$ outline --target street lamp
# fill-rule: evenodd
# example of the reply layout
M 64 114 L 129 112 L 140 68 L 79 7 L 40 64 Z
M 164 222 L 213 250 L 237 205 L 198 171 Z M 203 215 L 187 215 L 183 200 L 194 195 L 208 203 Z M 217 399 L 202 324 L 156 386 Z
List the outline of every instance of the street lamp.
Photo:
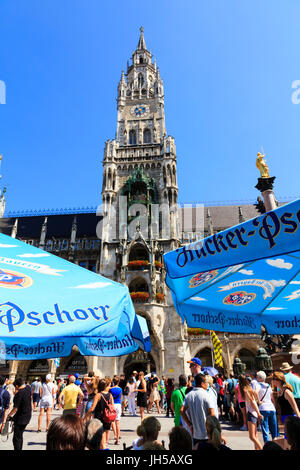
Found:
M 259 348 L 256 355 L 255 360 L 256 370 L 259 371 L 263 371 L 268 375 L 270 375 L 273 370 L 272 360 L 271 359 L 264 348 Z
M 246 364 L 242 363 L 240 359 L 241 358 L 236 357 L 234 360 L 233 367 L 234 375 L 237 377 L 245 372 L 246 368 Z

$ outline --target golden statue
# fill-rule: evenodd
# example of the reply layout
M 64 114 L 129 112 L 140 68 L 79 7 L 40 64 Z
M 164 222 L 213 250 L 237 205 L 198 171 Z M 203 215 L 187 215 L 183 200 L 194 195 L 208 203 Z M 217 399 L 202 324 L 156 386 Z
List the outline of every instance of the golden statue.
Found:
M 256 166 L 260 172 L 262 178 L 269 178 L 269 169 L 266 163 L 263 159 L 265 155 L 266 154 L 257 153 L 256 164 Z

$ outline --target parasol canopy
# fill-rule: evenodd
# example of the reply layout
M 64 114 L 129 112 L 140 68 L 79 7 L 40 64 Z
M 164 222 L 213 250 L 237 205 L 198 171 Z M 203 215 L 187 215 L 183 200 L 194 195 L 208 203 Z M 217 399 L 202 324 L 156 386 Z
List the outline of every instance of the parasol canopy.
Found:
M 184 246 L 164 255 L 164 259 L 167 270 L 166 283 L 171 290 L 176 310 L 189 327 L 240 333 L 260 333 L 262 324 L 269 334 L 300 334 L 300 199 L 260 216 L 189 245 Z
M 16 239 L 0 234 L 0 359 L 13 360 L 27 360 L 68 356 L 71 352 L 73 345 L 77 345 L 81 354 L 88 356 L 119 356 L 135 352 L 139 347 L 148 352 L 152 349 L 146 319 L 136 315 L 127 287 L 65 260 Z

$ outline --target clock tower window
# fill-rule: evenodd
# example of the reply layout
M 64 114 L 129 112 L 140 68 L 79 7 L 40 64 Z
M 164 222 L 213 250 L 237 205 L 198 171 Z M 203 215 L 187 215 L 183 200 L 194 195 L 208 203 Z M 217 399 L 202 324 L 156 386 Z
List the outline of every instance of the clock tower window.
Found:
M 146 143 L 151 143 L 151 131 L 149 129 L 145 129 L 143 135 L 143 143 L 148 144 Z
M 134 130 L 130 130 L 129 135 L 129 145 L 136 145 L 137 140 L 136 139 L 136 132 Z

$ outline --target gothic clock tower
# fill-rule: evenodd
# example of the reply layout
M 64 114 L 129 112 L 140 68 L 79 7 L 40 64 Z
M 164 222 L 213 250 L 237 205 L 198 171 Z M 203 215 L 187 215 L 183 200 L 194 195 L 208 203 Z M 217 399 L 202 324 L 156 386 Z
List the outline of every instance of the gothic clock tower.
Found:
M 142 28 L 140 28 L 140 38 L 136 49 L 132 55 L 131 63 L 127 62 L 127 72 L 122 71 L 117 94 L 117 126 L 115 139 L 106 141 L 103 162 L 103 178 L 102 199 L 104 216 L 101 237 L 102 243 L 100 263 L 100 274 L 128 285 L 137 313 L 146 317 L 151 334 L 152 350 L 150 355 L 141 361 L 140 356 L 115 359 L 114 369 L 118 373 L 125 372 L 130 373 L 130 368 L 143 368 L 148 371 L 155 369 L 157 373 L 170 375 L 169 369 L 173 371 L 176 378 L 185 369 L 184 362 L 189 353 L 185 330 L 174 308 L 171 296 L 164 282 L 165 275 L 162 254 L 179 246 L 179 229 L 177 207 L 177 191 L 176 150 L 174 138 L 167 135 L 165 123 L 164 98 L 164 88 L 158 67 L 146 45 Z

